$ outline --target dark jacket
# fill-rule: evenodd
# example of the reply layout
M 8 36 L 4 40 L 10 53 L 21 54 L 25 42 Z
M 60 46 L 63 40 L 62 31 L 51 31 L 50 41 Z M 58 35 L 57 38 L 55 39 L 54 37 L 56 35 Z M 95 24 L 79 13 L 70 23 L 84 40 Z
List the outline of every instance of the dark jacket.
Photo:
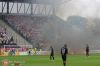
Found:
M 54 50 L 55 49 L 51 48 L 51 55 L 54 55 Z
M 68 53 L 68 49 L 64 47 L 62 48 L 61 49 L 61 55 L 67 55 Z

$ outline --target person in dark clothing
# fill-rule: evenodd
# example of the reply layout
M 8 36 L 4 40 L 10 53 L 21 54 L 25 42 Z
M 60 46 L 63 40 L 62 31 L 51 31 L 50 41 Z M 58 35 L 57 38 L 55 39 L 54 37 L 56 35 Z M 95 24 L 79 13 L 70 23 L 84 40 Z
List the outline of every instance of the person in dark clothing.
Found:
M 50 48 L 51 51 L 50 56 L 50 60 L 54 60 L 54 50 L 52 46 Z
M 63 66 L 66 66 L 66 57 L 68 53 L 68 49 L 66 44 L 65 43 L 64 47 L 61 48 L 61 54 L 63 62 Z
M 31 51 L 29 49 L 28 54 L 29 55 L 31 55 Z
M 86 56 L 89 56 L 89 45 L 87 43 L 86 48 Z

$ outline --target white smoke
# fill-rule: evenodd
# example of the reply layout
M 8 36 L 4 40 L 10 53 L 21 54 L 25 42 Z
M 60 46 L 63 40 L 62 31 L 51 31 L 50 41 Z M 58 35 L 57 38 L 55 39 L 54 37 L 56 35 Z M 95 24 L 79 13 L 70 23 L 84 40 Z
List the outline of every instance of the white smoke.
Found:
M 87 17 L 94 17 L 92 18 L 96 17 L 100 17 L 99 13 L 100 9 L 100 0 L 67 0 L 69 1 L 65 0 L 63 0 L 65 1 L 60 4 L 62 5 L 57 5 L 56 11 L 57 9 L 56 13 L 57 11 L 57 15 L 58 15 L 65 20 L 69 17 L 68 16 L 76 15 L 85 17 L 89 18 Z M 67 1 L 67 2 L 66 3 L 66 1 Z

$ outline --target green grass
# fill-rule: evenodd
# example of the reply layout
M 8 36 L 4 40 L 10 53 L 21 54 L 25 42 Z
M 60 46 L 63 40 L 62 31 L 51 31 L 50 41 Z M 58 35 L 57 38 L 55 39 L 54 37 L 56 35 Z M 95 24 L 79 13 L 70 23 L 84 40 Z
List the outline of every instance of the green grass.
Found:
M 0 61 L 5 60 L 3 59 L 8 59 L 10 62 L 9 66 L 15 66 L 11 64 L 15 63 L 13 62 L 15 61 L 19 61 L 22 65 L 20 66 L 64 66 L 62 64 L 62 60 L 60 55 L 56 56 L 55 55 L 55 60 L 54 61 L 50 61 L 49 58 L 49 56 L 12 56 L 4 57 L 0 57 Z M 68 58 L 67 66 L 100 66 L 100 54 L 94 54 L 96 55 L 92 55 L 88 57 L 87 57 L 83 55 L 69 55 Z M 0 65 L 1 66 L 2 66 L 1 62 Z

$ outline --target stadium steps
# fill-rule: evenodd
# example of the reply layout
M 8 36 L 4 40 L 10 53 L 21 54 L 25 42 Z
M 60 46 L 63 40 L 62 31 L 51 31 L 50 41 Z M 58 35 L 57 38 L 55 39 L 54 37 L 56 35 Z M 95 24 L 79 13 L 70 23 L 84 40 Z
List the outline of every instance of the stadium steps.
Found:
M 5 22 L 4 21 L 0 19 L 0 26 L 4 26 L 3 27 L 5 26 L 7 29 L 7 33 L 8 31 L 9 35 L 12 35 L 14 39 L 14 42 L 16 42 L 18 46 L 23 46 L 27 45 L 31 46 L 31 44 L 19 34 L 10 26 Z

